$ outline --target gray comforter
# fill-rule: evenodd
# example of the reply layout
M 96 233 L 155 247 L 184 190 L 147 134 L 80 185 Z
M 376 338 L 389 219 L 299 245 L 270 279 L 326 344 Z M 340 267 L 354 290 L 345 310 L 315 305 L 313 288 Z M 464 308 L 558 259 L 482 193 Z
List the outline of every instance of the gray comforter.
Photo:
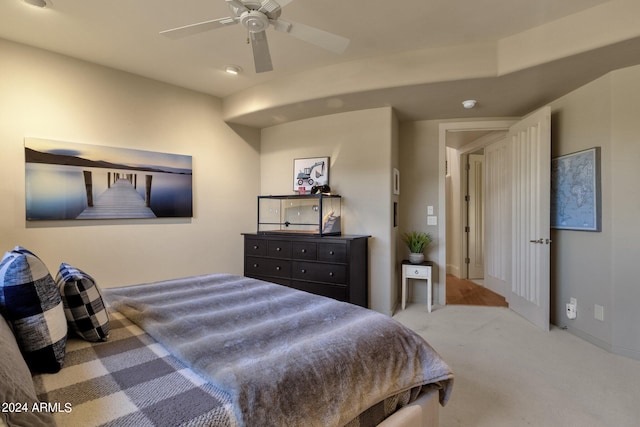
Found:
M 453 376 L 448 366 L 422 338 L 387 316 L 363 308 L 254 279 L 223 274 L 201 276 L 105 290 L 105 296 L 112 306 L 136 323 L 186 364 L 231 396 L 237 418 L 242 426 L 343 426 L 369 407 L 390 396 L 417 386 L 428 384 L 440 388 L 440 403 L 444 404 L 450 394 Z

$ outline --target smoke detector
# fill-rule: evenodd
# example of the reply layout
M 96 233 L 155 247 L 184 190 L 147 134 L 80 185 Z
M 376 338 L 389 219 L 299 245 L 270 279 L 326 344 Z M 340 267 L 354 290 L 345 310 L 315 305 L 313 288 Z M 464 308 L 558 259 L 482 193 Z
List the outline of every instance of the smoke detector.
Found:
M 466 100 L 462 102 L 462 104 L 465 109 L 470 109 L 474 108 L 477 102 L 476 100 Z

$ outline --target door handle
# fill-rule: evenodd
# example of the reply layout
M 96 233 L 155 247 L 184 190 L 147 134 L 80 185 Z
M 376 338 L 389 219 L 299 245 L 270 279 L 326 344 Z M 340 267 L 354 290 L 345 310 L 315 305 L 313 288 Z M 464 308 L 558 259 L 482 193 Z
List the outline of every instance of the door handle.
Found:
M 542 244 L 548 244 L 552 243 L 552 240 L 548 238 L 545 239 L 541 238 L 537 240 L 530 240 L 531 243 Z

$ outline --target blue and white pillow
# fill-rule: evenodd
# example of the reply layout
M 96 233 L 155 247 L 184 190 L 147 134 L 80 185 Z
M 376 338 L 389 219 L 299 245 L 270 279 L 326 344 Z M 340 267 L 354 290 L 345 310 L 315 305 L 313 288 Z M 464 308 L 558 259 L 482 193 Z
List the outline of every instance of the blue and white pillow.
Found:
M 24 248 L 17 246 L 12 251 L 6 252 L 0 264 L 0 309 L 4 317 L 12 326 L 17 342 L 30 369 L 34 371 L 52 373 L 59 371 L 64 362 L 67 334 L 67 324 L 59 291 L 52 277 L 44 264 L 36 255 Z
M 84 339 L 93 342 L 107 340 L 110 330 L 109 318 L 99 289 L 94 279 L 83 271 L 62 262 L 56 277 L 56 281 L 63 301 L 64 313 L 70 329 Z

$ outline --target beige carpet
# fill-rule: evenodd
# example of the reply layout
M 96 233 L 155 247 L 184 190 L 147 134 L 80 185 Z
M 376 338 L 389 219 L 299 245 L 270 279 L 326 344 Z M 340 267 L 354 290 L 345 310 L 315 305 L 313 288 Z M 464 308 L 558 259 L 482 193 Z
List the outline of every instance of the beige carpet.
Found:
M 462 426 L 466 427 L 571 426 L 581 427 L 602 426 L 611 427 L 640 426 L 640 361 L 612 354 L 558 328 L 544 333 L 507 308 L 447 305 L 428 313 L 425 305 L 411 304 L 403 311 L 399 311 L 394 318 L 422 335 L 448 362 L 455 376 L 452 398 L 440 413 L 440 427 Z

